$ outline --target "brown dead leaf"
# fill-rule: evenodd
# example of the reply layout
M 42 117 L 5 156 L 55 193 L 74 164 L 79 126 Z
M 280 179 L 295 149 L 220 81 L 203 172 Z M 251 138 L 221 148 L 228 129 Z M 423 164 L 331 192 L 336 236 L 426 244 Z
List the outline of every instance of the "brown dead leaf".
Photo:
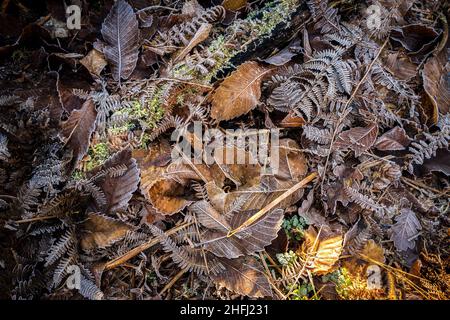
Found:
M 327 231 L 325 226 L 321 231 L 319 235 L 314 227 L 310 226 L 305 233 L 305 240 L 301 247 L 300 254 L 306 263 L 306 268 L 310 269 L 313 274 L 319 275 L 328 274 L 338 260 L 343 250 L 343 238 L 342 234 L 334 235 Z
M 377 137 L 378 132 L 378 128 L 377 124 L 373 124 L 367 127 L 355 127 L 341 133 L 338 137 L 336 141 L 334 146 L 338 149 L 345 149 L 349 148 L 352 149 L 357 157 L 361 155 L 365 151 L 369 150 L 374 143 Z
M 271 286 L 262 268 L 261 264 L 253 256 L 247 256 L 235 259 L 227 259 L 223 258 L 219 260 L 225 268 L 224 271 L 216 275 L 211 275 L 211 278 L 218 284 L 230 290 L 239 294 L 257 298 L 268 297 L 272 296 Z
M 245 114 L 254 108 L 257 104 L 261 96 L 261 83 L 264 77 L 268 75 L 273 69 L 269 69 L 259 65 L 257 62 L 251 61 L 241 65 L 228 77 L 220 84 L 213 95 L 212 100 L 211 117 L 219 121 L 232 119 Z
M 152 205 L 161 213 L 165 215 L 172 215 L 179 212 L 192 202 L 186 200 L 185 195 L 185 186 L 174 180 L 168 179 L 160 178 L 151 185 L 148 191 L 148 197 Z
M 384 65 L 389 71 L 392 74 L 397 78 L 401 80 L 408 81 L 412 78 L 416 76 L 417 72 L 417 65 L 411 62 L 408 56 L 400 52 L 396 52 L 394 53 L 390 53 L 384 61 Z
M 106 174 L 96 182 L 106 196 L 107 203 L 104 208 L 97 208 L 105 213 L 111 214 L 126 208 L 134 192 L 137 190 L 139 182 L 139 170 L 136 163 L 136 160 L 132 158 L 132 153 L 130 148 L 126 148 L 114 154 L 101 166 L 96 168 L 89 173 L 89 176 L 93 176 L 109 170 L 112 172 Z
M 196 46 L 207 39 L 212 29 L 212 24 L 207 23 L 203 23 L 198 29 L 194 36 L 190 39 L 188 44 L 176 54 L 176 58 L 174 59 L 174 63 L 180 61 Z
M 278 146 L 279 160 L 279 167 L 278 172 L 274 175 L 278 178 L 284 180 L 294 180 L 299 181 L 307 174 L 308 168 L 305 157 L 300 150 L 300 146 L 292 139 L 287 138 L 285 139 L 281 139 Z
M 80 62 L 90 73 L 94 75 L 99 76 L 103 69 L 106 67 L 107 63 L 103 54 L 95 49 L 92 49 L 84 58 L 80 60 Z
M 407 136 L 405 131 L 403 128 L 396 126 L 379 137 L 375 143 L 374 147 L 382 151 L 390 151 L 403 150 L 409 145 L 410 141 L 409 137 Z
M 81 109 L 72 111 L 69 119 L 62 124 L 62 134 L 65 140 L 66 145 L 73 153 L 74 164 L 78 163 L 86 153 L 89 146 L 90 138 L 95 128 L 95 124 L 97 113 L 93 101 L 89 99 L 83 105 Z
M 289 113 L 278 125 L 279 127 L 284 128 L 293 128 L 302 127 L 306 122 L 303 117 L 296 116 L 294 113 Z
M 132 227 L 118 220 L 98 214 L 90 213 L 86 221 L 83 222 L 83 232 L 80 243 L 83 250 L 90 250 L 98 248 L 104 248 L 123 238 Z
M 247 4 L 247 0 L 224 0 L 222 4 L 222 6 L 226 9 L 235 11 L 240 9 L 246 6 Z
M 434 113 L 441 112 L 439 113 L 445 114 L 449 112 L 450 108 L 450 95 L 448 79 L 448 72 L 450 72 L 450 65 L 447 59 L 446 50 L 442 50 L 438 55 L 431 58 L 425 63 L 422 73 L 424 88 L 435 110 Z M 437 123 L 437 117 L 433 117 Z

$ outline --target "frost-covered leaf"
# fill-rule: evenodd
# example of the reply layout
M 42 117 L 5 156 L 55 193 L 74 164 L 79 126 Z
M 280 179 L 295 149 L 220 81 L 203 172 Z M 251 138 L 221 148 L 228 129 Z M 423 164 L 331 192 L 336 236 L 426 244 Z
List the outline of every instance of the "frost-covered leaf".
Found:
M 131 230 L 132 227 L 118 220 L 97 214 L 91 213 L 83 224 L 82 228 L 83 232 L 80 243 L 82 248 L 85 250 L 90 250 L 98 248 L 104 248 L 125 237 L 126 233 Z
M 450 64 L 447 58 L 446 49 L 443 49 L 438 55 L 430 58 L 425 64 L 422 72 L 422 76 L 424 88 L 434 108 L 443 114 L 449 113 L 450 107 L 450 87 L 448 74 L 450 71 Z
M 240 256 L 262 251 L 267 246 L 276 238 L 282 222 L 284 210 L 277 209 L 267 213 L 261 218 L 248 227 L 243 229 L 230 237 L 227 236 L 227 232 L 214 230 L 208 230 L 203 237 L 205 249 L 220 257 L 232 258 L 236 258 Z M 255 213 L 251 211 L 246 213 L 242 212 L 235 213 L 231 219 L 230 224 L 232 229 L 238 228 L 249 218 Z
M 318 233 L 315 228 L 310 226 L 305 233 L 305 240 L 301 249 L 301 254 L 306 264 L 306 268 L 310 269 L 312 273 L 320 276 L 329 272 L 338 260 L 343 250 L 343 238 L 342 234 L 335 234 L 328 232 L 327 228 L 325 227 Z
M 398 251 L 406 251 L 415 247 L 415 243 L 417 239 L 418 232 L 422 229 L 422 227 L 414 212 L 410 209 L 405 208 L 401 210 L 399 215 L 395 217 L 396 223 L 392 227 L 392 231 L 391 240 L 393 240 L 394 244 Z
M 73 158 L 75 163 L 79 162 L 87 152 L 89 145 L 91 136 L 95 128 L 95 124 L 97 115 L 93 101 L 89 99 L 86 100 L 81 109 L 72 111 L 69 119 L 62 124 L 62 134 L 65 140 L 66 145 L 73 153 Z
M 211 277 L 216 283 L 238 294 L 244 295 L 257 298 L 268 297 L 272 296 L 271 286 L 263 270 L 261 263 L 251 256 L 248 256 L 236 259 L 229 259 L 223 258 L 219 260 L 226 269 L 219 274 L 211 276 Z
M 378 131 L 378 127 L 375 123 L 367 127 L 355 127 L 341 133 L 338 137 L 335 143 L 335 147 L 339 149 L 345 149 L 349 148 L 352 149 L 357 157 L 361 155 L 365 151 L 369 150 L 374 143 L 377 137 Z
M 403 150 L 409 145 L 410 141 L 409 137 L 407 136 L 405 131 L 403 128 L 396 126 L 390 130 L 385 133 L 376 140 L 374 147 L 382 151 L 390 151 Z
M 102 208 L 97 208 L 104 213 L 113 213 L 125 209 L 134 192 L 136 191 L 139 183 L 139 170 L 137 167 L 136 160 L 132 158 L 130 147 L 113 154 L 102 166 L 95 169 L 89 173 L 91 176 L 100 175 L 100 177 L 96 183 L 102 190 L 106 196 L 107 202 L 106 206 Z M 102 174 L 102 172 L 107 172 L 106 174 Z
M 211 117 L 219 121 L 232 119 L 245 114 L 254 108 L 257 104 L 261 96 L 261 83 L 263 79 L 272 69 L 266 68 L 253 61 L 251 62 L 247 62 L 241 65 L 228 77 L 224 80 L 216 90 L 212 98 Z
M 137 63 L 139 50 L 139 33 L 138 22 L 131 6 L 124 0 L 118 0 L 113 6 L 104 21 L 102 27 L 101 32 L 104 39 L 107 43 L 103 50 L 105 56 L 111 67 L 113 79 L 120 82 L 120 79 L 128 79 L 135 68 Z

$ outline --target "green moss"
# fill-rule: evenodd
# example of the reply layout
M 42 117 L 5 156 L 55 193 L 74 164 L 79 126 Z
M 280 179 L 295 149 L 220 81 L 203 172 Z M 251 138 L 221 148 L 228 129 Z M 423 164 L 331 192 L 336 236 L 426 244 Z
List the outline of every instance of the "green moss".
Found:
M 90 146 L 88 152 L 89 159 L 85 167 L 87 171 L 91 170 L 96 167 L 104 163 L 108 157 L 109 157 L 110 153 L 108 146 L 106 143 L 101 142 Z
M 144 104 L 147 106 L 143 105 L 137 100 L 132 103 L 130 107 L 123 108 L 114 114 L 118 116 L 122 115 L 126 115 L 129 120 L 125 123 L 120 125 L 109 128 L 109 132 L 113 134 L 118 134 L 130 131 L 136 129 L 138 124 L 139 124 L 146 129 L 151 129 L 155 128 L 158 122 L 163 118 L 164 114 L 164 108 L 162 108 L 162 91 L 158 90 L 159 93 L 156 94 Z
M 226 29 L 225 35 L 220 35 L 216 38 L 212 40 L 206 50 L 215 61 L 214 65 L 207 74 L 202 75 L 195 77 L 205 83 L 209 83 L 222 70 L 230 65 L 230 61 L 239 53 L 246 50 L 246 45 L 257 39 L 265 38 L 270 36 L 277 25 L 289 21 L 292 14 L 299 4 L 300 0 L 283 0 L 279 1 L 273 1 L 266 4 L 262 9 L 251 14 L 245 20 L 237 20 Z M 193 66 L 189 66 L 183 62 L 176 65 L 172 70 L 172 76 L 177 78 L 186 79 L 190 79 L 197 73 Z M 247 30 L 247 35 L 241 35 L 237 38 L 235 32 L 240 29 Z

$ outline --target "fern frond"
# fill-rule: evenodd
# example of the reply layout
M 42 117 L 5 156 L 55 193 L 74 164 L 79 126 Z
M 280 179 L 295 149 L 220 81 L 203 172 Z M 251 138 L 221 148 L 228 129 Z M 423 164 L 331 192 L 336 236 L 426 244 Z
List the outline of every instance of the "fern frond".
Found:
M 370 210 L 378 213 L 383 212 L 383 206 L 376 203 L 369 197 L 361 193 L 357 190 L 351 187 L 347 186 L 345 188 L 345 194 L 354 202 L 364 209 Z
M 202 249 L 196 249 L 185 246 L 178 247 L 176 243 L 161 230 L 154 226 L 150 226 L 150 230 L 154 236 L 159 238 L 162 245 L 165 251 L 170 253 L 173 260 L 180 268 L 195 272 L 201 274 L 206 274 L 209 272 L 213 274 L 217 274 L 224 269 L 224 268 L 217 258 L 209 254 L 207 256 L 207 263 L 206 265 Z
M 44 266 L 47 267 L 53 264 L 54 263 L 74 246 L 74 233 L 73 229 L 68 229 L 64 235 L 51 247 L 49 251 L 45 260 L 46 261 Z
M 316 127 L 309 125 L 307 125 L 303 127 L 303 135 L 308 139 L 312 141 L 316 142 L 320 144 L 329 144 L 331 141 L 331 134 L 329 130 L 330 129 L 320 129 Z

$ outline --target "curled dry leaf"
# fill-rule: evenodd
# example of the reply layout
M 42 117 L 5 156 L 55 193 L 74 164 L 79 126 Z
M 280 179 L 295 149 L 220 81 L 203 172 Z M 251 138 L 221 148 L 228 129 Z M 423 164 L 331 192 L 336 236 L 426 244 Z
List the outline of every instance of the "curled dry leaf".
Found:
M 446 50 L 444 48 L 438 55 L 431 58 L 425 63 L 422 73 L 424 88 L 435 110 L 443 114 L 450 112 L 450 100 L 449 81 L 448 74 L 450 71 L 450 64 L 447 58 Z M 435 122 L 437 122 L 437 117 L 435 117 Z
M 95 128 L 95 124 L 97 115 L 93 101 L 90 99 L 84 102 L 81 109 L 77 110 L 73 110 L 67 121 L 63 122 L 62 127 L 62 133 L 66 145 L 73 153 L 74 164 L 78 163 L 86 153 L 89 146 L 91 136 Z
M 190 39 L 188 44 L 176 54 L 176 59 L 175 57 L 174 62 L 180 61 L 181 60 L 195 47 L 199 44 L 208 39 L 210 33 L 212 29 L 212 24 L 207 23 L 203 23 L 198 29 L 194 36 Z
M 251 61 L 241 65 L 228 77 L 221 83 L 214 93 L 212 99 L 211 117 L 216 120 L 220 121 L 225 120 L 229 120 L 245 114 L 254 108 L 257 104 L 261 96 L 261 83 L 264 77 L 268 75 L 272 70 L 259 65 L 257 62 Z
M 101 32 L 104 39 L 107 43 L 103 50 L 106 60 L 110 63 L 113 79 L 120 82 L 120 79 L 128 79 L 135 68 L 138 60 L 139 46 L 139 33 L 138 22 L 131 6 L 125 0 L 118 0 L 113 6 L 104 21 L 102 27 Z
M 89 213 L 87 219 L 83 222 L 82 229 L 81 241 L 80 243 L 83 250 L 90 250 L 98 248 L 104 248 L 123 238 L 132 227 L 121 221 L 97 214 Z
M 396 126 L 390 130 L 385 133 L 376 140 L 374 147 L 382 151 L 392 151 L 403 150 L 409 145 L 410 141 L 409 137 L 407 136 L 405 131 L 403 128 Z
M 438 39 L 440 34 L 433 28 L 422 24 L 412 24 L 408 25 L 394 29 L 391 34 L 391 38 L 399 43 L 407 50 L 408 50 L 410 55 L 418 56 L 422 56 L 430 52 L 434 46 Z
M 297 116 L 292 112 L 290 112 L 286 117 L 282 119 L 282 120 L 278 125 L 279 127 L 284 128 L 294 128 L 301 127 L 306 124 L 305 118 Z
M 364 152 L 370 149 L 374 143 L 377 137 L 378 133 L 378 127 L 375 123 L 367 127 L 355 127 L 341 133 L 338 137 L 336 141 L 334 146 L 339 149 L 346 149 L 348 148 L 352 149 L 357 157 L 361 155 Z
M 248 256 L 236 259 L 229 259 L 223 258 L 219 260 L 225 268 L 224 271 L 216 275 L 212 275 L 211 277 L 217 284 L 221 285 L 230 290 L 239 294 L 257 298 L 267 297 L 271 297 L 272 295 L 271 287 L 269 281 L 262 268 L 261 263 L 251 256 Z
M 332 235 L 325 226 L 319 234 L 311 225 L 305 232 L 305 240 L 301 248 L 300 254 L 306 263 L 306 268 L 310 269 L 313 274 L 322 275 L 330 272 L 333 267 L 338 260 L 343 250 L 343 238 L 342 234 Z
M 90 73 L 94 75 L 99 76 L 102 71 L 107 64 L 107 62 L 105 59 L 104 54 L 99 51 L 95 49 L 92 49 L 84 58 L 80 60 L 80 62 Z

